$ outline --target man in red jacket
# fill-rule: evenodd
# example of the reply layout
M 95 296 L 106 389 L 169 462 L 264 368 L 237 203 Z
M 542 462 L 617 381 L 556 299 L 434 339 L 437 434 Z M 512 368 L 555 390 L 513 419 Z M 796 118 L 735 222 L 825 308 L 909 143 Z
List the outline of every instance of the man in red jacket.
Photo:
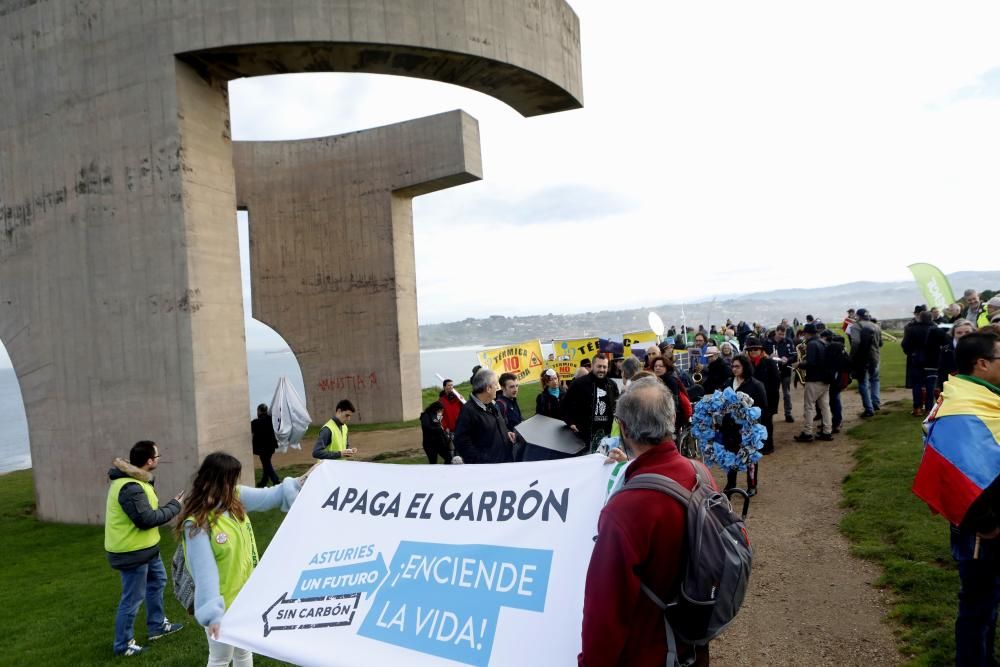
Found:
M 443 406 L 444 412 L 441 424 L 443 429 L 449 434 L 453 435 L 459 414 L 463 404 L 462 400 L 458 397 L 454 390 L 454 382 L 450 379 L 445 379 L 443 383 L 443 389 L 439 396 L 440 401 Z
M 578 657 L 579 666 L 663 667 L 668 655 L 663 613 L 640 589 L 640 579 L 663 600 L 671 600 L 677 593 L 684 554 L 685 508 L 677 501 L 656 490 L 626 490 L 613 496 L 600 514 L 596 541 L 586 580 L 582 634 L 582 651 Z M 624 473 L 626 481 L 640 473 L 655 473 L 667 476 L 689 489 L 696 483 L 692 462 L 681 456 L 674 443 L 675 406 L 668 389 L 657 378 L 644 378 L 632 383 L 618 402 L 616 414 L 625 448 L 634 459 Z M 698 648 L 697 665 L 709 665 L 707 647 Z M 695 647 L 680 645 L 681 661 L 692 656 Z M 705 470 L 702 475 L 708 484 L 714 482 Z

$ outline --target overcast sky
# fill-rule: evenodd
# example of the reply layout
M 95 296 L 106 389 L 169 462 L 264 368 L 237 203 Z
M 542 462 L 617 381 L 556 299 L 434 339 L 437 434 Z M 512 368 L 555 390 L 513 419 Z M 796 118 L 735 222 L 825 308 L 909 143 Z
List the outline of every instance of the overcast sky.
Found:
M 573 0 L 582 28 L 584 109 L 528 119 L 490 97 L 449 85 L 413 79 L 353 74 L 312 74 L 248 79 L 231 84 L 234 139 L 295 139 L 347 132 L 462 107 L 480 121 L 485 180 L 417 198 L 414 205 L 419 312 L 421 324 L 496 314 L 567 312 L 689 301 L 720 294 L 828 285 L 857 280 L 909 280 L 907 264 L 925 260 L 946 271 L 996 269 L 996 259 L 975 242 L 997 229 L 1000 174 L 1000 4 L 920 2 L 692 2 Z M 493 260 L 492 290 L 483 285 L 482 258 Z
M 347 132 L 461 108 L 479 120 L 485 180 L 417 198 L 414 203 L 419 319 L 425 324 L 495 314 L 544 314 L 693 301 L 714 295 L 836 284 L 856 280 L 909 280 L 908 263 L 927 261 L 946 271 L 996 269 L 996 256 L 976 240 L 995 238 L 1000 204 L 1000 52 L 1000 2 L 712 2 L 570 0 L 581 22 L 585 107 L 580 110 L 527 119 L 491 97 L 454 86 L 415 79 L 353 74 L 290 75 L 239 80 L 230 84 L 234 140 L 297 139 Z M 493 261 L 492 287 L 484 284 L 483 258 Z

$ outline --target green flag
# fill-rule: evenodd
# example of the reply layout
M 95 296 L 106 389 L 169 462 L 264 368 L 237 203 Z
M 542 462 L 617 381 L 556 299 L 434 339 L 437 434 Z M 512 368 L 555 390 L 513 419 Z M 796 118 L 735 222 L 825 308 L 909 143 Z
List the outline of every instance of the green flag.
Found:
M 908 267 L 913 274 L 915 279 L 927 302 L 929 308 L 936 307 L 942 310 L 955 301 L 949 282 L 942 272 L 935 266 L 924 263 L 916 263 Z

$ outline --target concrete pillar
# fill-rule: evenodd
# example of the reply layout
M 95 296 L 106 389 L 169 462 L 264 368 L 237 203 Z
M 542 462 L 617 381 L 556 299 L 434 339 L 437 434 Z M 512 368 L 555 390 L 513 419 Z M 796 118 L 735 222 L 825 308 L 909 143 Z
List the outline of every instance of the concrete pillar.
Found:
M 165 498 L 186 487 L 202 456 L 218 448 L 236 455 L 249 469 L 250 456 L 244 340 L 235 224 L 235 192 L 226 82 L 238 76 L 307 71 L 377 72 L 442 80 L 491 94 L 527 116 L 580 107 L 579 31 L 576 17 L 564 0 L 386 0 L 165 0 L 154 2 L 127 0 L 0 0 L 0 335 L 17 371 L 28 420 L 40 518 L 97 524 L 103 520 L 107 467 L 138 439 L 155 439 L 162 447 L 157 487 Z
M 420 374 L 412 211 L 412 197 L 481 178 L 478 124 L 461 110 L 378 128 L 312 140 L 234 143 L 237 205 L 249 211 L 253 315 L 282 335 L 297 356 L 303 375 L 310 413 L 317 424 L 329 419 L 338 400 L 348 398 L 358 409 L 357 418 L 367 423 L 417 418 L 420 411 Z

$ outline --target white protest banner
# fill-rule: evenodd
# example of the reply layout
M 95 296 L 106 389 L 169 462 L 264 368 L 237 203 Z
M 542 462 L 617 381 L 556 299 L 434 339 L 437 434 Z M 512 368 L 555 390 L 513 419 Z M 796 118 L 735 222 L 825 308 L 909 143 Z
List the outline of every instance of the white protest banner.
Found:
M 329 461 L 315 469 L 254 572 L 221 622 L 221 641 L 304 666 L 418 665 L 575 665 L 580 646 L 584 584 L 599 515 L 613 468 L 597 455 L 553 461 L 489 465 L 415 466 Z

